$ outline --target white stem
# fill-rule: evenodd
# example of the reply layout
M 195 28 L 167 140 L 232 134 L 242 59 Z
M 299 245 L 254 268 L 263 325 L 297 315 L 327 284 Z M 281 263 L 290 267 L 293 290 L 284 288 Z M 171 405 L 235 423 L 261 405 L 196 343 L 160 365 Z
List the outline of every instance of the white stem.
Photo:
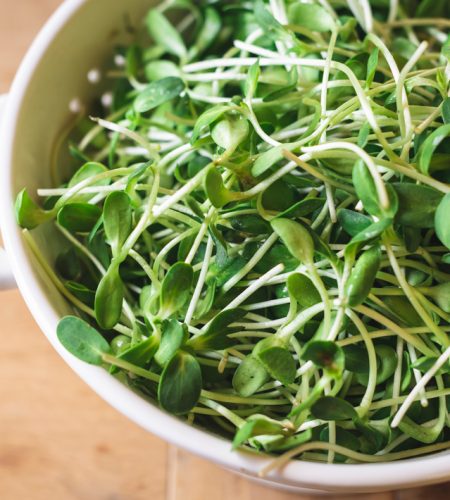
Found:
M 406 399 L 403 403 L 392 421 L 391 426 L 393 428 L 397 427 L 407 412 L 412 403 L 413 403 L 420 393 L 420 392 L 434 376 L 439 370 L 448 360 L 450 357 L 450 346 L 439 357 L 434 364 L 424 375 L 420 381 L 409 394 Z
M 196 307 L 204 284 L 208 270 L 213 248 L 213 240 L 209 235 L 208 239 L 204 258 L 198 280 L 191 300 L 186 314 L 185 321 L 186 324 L 189 325 L 195 312 Z

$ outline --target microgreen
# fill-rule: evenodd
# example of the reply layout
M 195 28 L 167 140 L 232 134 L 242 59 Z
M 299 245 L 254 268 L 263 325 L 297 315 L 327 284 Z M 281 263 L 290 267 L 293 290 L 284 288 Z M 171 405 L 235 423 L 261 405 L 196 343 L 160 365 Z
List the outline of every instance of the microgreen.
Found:
M 449 40 L 442 20 L 448 13 L 446 1 L 386 2 L 267 0 L 244 2 L 176 0 L 151 8 L 142 25 L 126 32 L 129 42 L 112 50 L 107 79 L 98 88 L 106 91 L 76 123 L 67 141 L 71 160 L 60 154 L 56 185 L 18 193 L 15 214 L 36 261 L 79 316 L 61 318 L 56 335 L 65 349 L 84 362 L 102 366 L 135 391 L 188 422 L 228 437 L 234 448 L 244 445 L 258 452 L 281 454 L 280 462 L 292 456 L 326 462 L 387 461 L 448 448 L 450 269 L 450 159 Z M 39 249 L 39 243 L 53 227 L 58 234 L 49 263 Z
M 153 82 L 139 93 L 134 102 L 134 108 L 137 112 L 144 113 L 149 111 L 174 98 L 179 96 L 184 89 L 184 83 L 180 78 L 172 76 L 169 76 Z

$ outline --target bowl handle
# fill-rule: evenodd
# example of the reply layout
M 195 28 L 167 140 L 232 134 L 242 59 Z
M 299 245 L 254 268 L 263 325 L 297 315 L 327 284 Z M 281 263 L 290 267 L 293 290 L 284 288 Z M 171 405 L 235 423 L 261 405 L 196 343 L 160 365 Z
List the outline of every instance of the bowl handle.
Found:
M 10 289 L 15 287 L 16 285 L 10 266 L 8 260 L 5 250 L 0 247 L 0 290 Z M 6 102 L 7 94 L 4 95 L 0 95 L 0 122 L 2 117 L 2 112 L 4 109 Z

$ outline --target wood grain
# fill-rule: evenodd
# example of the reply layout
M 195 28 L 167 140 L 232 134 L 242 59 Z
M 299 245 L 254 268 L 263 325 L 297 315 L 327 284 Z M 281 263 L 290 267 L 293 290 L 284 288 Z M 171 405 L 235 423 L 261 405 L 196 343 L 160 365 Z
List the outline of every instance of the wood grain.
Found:
M 0 371 L 0 496 L 1 500 L 164 500 L 251 500 L 287 500 L 313 498 L 293 495 L 264 488 L 183 451 L 177 449 L 138 428 L 106 404 L 79 380 L 56 354 L 40 332 L 17 291 L 3 292 L 0 297 L 0 332 L 2 337 Z M 0 92 L 7 91 L 19 63 L 36 32 L 54 8 L 59 4 L 60 0 L 0 0 Z M 448 484 L 395 493 L 355 496 L 354 499 L 384 500 L 445 499 L 449 497 Z M 332 496 L 331 500 L 350 498 L 347 496 Z

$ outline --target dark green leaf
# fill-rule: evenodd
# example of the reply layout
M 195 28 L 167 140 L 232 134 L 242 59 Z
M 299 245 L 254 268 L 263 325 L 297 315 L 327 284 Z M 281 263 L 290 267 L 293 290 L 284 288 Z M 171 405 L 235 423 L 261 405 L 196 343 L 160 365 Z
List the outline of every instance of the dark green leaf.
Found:
M 355 307 L 363 303 L 366 299 L 372 287 L 381 262 L 381 250 L 379 246 L 375 246 L 361 254 L 354 267 L 345 287 L 345 295 L 350 307 Z
M 106 238 L 111 247 L 113 256 L 117 255 L 131 232 L 132 226 L 132 213 L 130 197 L 124 192 L 117 191 L 109 194 L 104 202 L 103 213 L 103 221 Z
M 395 350 L 390 346 L 382 344 L 377 344 L 375 348 L 378 364 L 376 383 L 381 384 L 390 378 L 394 373 L 397 367 L 398 362 L 398 358 Z M 359 384 L 367 386 L 369 378 L 369 372 L 356 373 L 355 378 Z
M 239 321 L 245 316 L 246 312 L 245 310 L 238 308 L 233 309 L 227 309 L 216 315 L 207 328 L 205 332 L 190 339 L 188 344 L 192 349 L 200 351 L 205 350 L 222 350 L 232 346 L 237 342 L 227 336 L 237 330 L 229 327 L 231 324 Z
M 398 202 L 396 193 L 390 184 L 385 184 L 389 199 L 390 205 L 386 210 L 381 207 L 374 181 L 367 166 L 360 160 L 358 160 L 353 169 L 352 179 L 356 192 L 363 204 L 366 211 L 371 215 L 381 218 L 391 218 L 395 216 L 398 208 Z
M 307 308 L 313 306 L 321 301 L 320 295 L 313 283 L 306 275 L 298 273 L 292 273 L 287 280 L 287 286 L 289 293 L 303 308 Z
M 423 356 L 419 358 L 412 364 L 412 368 L 416 369 L 423 373 L 428 372 L 435 364 L 438 358 L 437 356 L 435 357 L 427 356 Z M 448 360 L 438 371 L 437 373 L 442 375 L 445 374 L 450 374 L 450 363 Z
M 444 123 L 445 124 L 449 124 L 450 122 L 450 98 L 448 97 L 446 98 L 445 98 L 442 104 L 442 115 Z
M 276 216 L 276 218 L 298 218 L 303 217 L 321 208 L 326 201 L 322 198 L 305 198 L 290 207 Z
M 429 175 L 431 161 L 435 152 L 438 147 L 450 134 L 450 124 L 446 124 L 441 126 L 436 129 L 425 139 L 420 148 L 418 154 L 418 163 L 420 171 L 425 175 Z
M 273 346 L 260 350 L 257 355 L 259 360 L 266 370 L 274 379 L 279 380 L 283 385 L 288 385 L 294 382 L 296 375 L 296 364 L 292 354 L 287 348 L 279 346 Z
M 351 236 L 355 236 L 367 228 L 372 224 L 372 219 L 364 214 L 347 209 L 340 209 L 337 214 L 339 222 L 345 231 Z
M 171 319 L 163 321 L 161 328 L 161 341 L 158 350 L 155 355 L 155 361 L 161 366 L 165 366 L 180 348 L 182 348 L 188 337 L 187 327 L 176 320 Z
M 392 225 L 392 219 L 387 218 L 374 223 L 364 229 L 354 236 L 350 242 L 347 245 L 345 249 L 345 258 L 353 258 L 359 249 L 367 243 L 374 241 L 377 238 L 389 227 Z
M 129 362 L 137 366 L 141 367 L 145 367 L 152 359 L 159 346 L 159 342 L 157 338 L 153 335 L 144 340 L 138 343 L 133 345 L 127 349 L 122 351 L 117 357 L 121 359 Z
M 202 377 L 200 365 L 193 355 L 183 351 L 178 351 L 168 363 L 163 370 L 158 387 L 158 399 L 162 408 L 171 413 L 177 415 L 187 414 L 195 406 L 199 399 L 202 387 Z
M 350 403 L 340 398 L 329 396 L 324 396 L 314 403 L 311 408 L 311 412 L 314 417 L 322 420 L 329 421 L 349 420 L 355 418 L 357 415 L 356 411 Z
M 118 266 L 112 264 L 111 266 L 101 280 L 96 291 L 95 298 L 95 313 L 97 321 L 101 328 L 108 330 L 114 327 L 120 319 L 122 311 L 123 295 L 124 295 L 123 284 L 119 274 Z
M 337 377 L 341 375 L 344 369 L 345 363 L 345 358 L 344 351 L 334 342 L 331 341 L 315 340 L 307 343 L 303 351 L 302 356 L 303 360 L 310 360 L 316 365 L 324 369 L 330 376 Z
M 160 309 L 159 314 L 162 319 L 165 319 L 177 312 L 184 306 L 190 295 L 193 279 L 193 269 L 191 265 L 182 262 L 178 262 L 172 266 L 167 273 L 161 285 L 160 300 Z
M 427 186 L 402 182 L 404 183 L 396 183 L 392 184 L 397 194 L 399 202 L 399 208 L 395 218 L 398 223 L 417 228 L 430 228 L 434 227 L 434 216 L 437 208 L 442 198 L 442 194 L 436 190 Z
M 69 203 L 63 206 L 59 211 L 57 217 L 58 223 L 70 232 L 90 232 L 101 216 L 102 212 L 98 206 L 79 202 L 81 203 Z

